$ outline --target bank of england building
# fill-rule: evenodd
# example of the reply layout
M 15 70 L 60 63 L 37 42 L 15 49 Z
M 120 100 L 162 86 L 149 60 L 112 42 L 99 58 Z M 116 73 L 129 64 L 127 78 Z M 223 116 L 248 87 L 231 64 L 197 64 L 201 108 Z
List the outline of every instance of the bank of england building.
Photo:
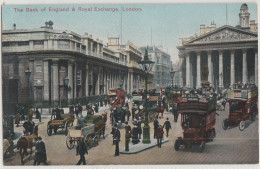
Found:
M 80 35 L 72 31 L 58 30 L 53 29 L 53 22 L 45 22 L 46 25 L 40 28 L 30 29 L 17 29 L 15 23 L 12 30 L 2 30 L 2 69 L 3 91 L 3 108 L 4 112 L 15 114 L 15 106 L 18 104 L 29 104 L 34 107 L 49 107 L 58 106 L 65 107 L 72 104 L 80 103 L 84 105 L 88 99 L 96 100 L 107 94 L 110 88 L 116 88 L 121 87 L 129 94 L 133 92 L 135 83 L 134 80 L 138 76 L 140 80 L 140 86 L 144 86 L 144 74 L 137 64 L 142 58 L 140 49 L 130 42 L 125 45 L 119 45 L 119 38 L 112 38 L 108 39 L 109 43 L 105 45 L 102 40 L 96 39 L 87 33 Z

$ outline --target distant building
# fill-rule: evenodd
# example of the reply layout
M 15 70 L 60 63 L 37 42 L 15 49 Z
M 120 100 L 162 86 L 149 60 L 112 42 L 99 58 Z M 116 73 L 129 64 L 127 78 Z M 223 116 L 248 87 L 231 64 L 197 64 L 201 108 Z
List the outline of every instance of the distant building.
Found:
M 171 56 L 162 50 L 162 47 L 150 46 L 147 47 L 142 47 L 140 48 L 143 54 L 144 54 L 146 48 L 148 49 L 149 59 L 153 61 L 154 63 L 154 65 L 152 69 L 153 77 L 153 85 L 154 89 L 157 89 L 162 87 L 166 87 L 172 84 L 170 73 L 172 65 L 171 58 Z
M 200 36 L 196 36 L 187 38 L 180 38 L 180 44 L 176 47 L 179 51 L 180 75 L 180 84 L 187 87 L 200 87 L 203 80 L 202 73 L 204 67 L 207 66 L 209 72 L 208 79 L 212 86 L 219 87 L 223 87 L 227 88 L 234 83 L 241 82 L 245 83 L 250 82 L 254 82 L 257 86 L 258 78 L 258 34 L 257 32 L 258 28 L 254 20 L 249 22 L 250 12 L 249 14 L 247 4 L 242 4 L 239 15 L 239 20 L 240 24 L 234 27 L 232 26 L 226 25 L 216 28 L 216 24 L 212 22 L 210 27 L 205 27 L 205 25 L 200 25 Z

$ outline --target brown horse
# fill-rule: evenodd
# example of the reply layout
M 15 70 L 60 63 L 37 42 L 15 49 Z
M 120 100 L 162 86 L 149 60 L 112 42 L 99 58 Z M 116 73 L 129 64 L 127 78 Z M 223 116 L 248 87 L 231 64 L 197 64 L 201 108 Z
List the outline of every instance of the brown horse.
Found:
M 38 126 L 35 126 L 34 134 L 27 136 L 23 136 L 18 140 L 17 145 L 17 151 L 18 149 L 21 157 L 21 163 L 24 164 L 24 158 L 27 154 L 28 156 L 27 149 L 31 149 L 30 153 L 30 157 L 32 155 L 32 151 L 33 143 L 35 138 L 38 137 Z

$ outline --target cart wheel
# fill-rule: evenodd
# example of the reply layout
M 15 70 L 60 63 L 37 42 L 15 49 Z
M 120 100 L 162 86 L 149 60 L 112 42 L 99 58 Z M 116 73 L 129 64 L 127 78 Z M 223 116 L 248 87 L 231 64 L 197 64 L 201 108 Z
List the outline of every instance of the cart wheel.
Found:
M 66 139 L 66 144 L 68 149 L 72 149 L 73 148 L 75 143 L 74 142 L 72 139 L 72 137 L 68 135 Z
M 64 129 L 65 127 L 65 136 L 69 135 L 68 134 L 68 128 L 70 124 L 69 122 L 66 122 L 65 125 Z
M 178 151 L 179 151 L 180 145 L 181 144 L 179 139 L 177 139 L 174 145 L 175 150 Z
M 98 144 L 99 140 L 97 136 L 96 135 L 93 139 L 93 145 L 95 148 Z
M 202 141 L 199 148 L 201 149 L 199 149 L 201 153 L 204 151 L 205 147 L 205 141 Z
M 227 130 L 228 126 L 228 119 L 224 119 L 226 120 L 223 120 L 222 124 L 222 128 L 225 130 Z
M 52 125 L 51 127 L 50 122 L 48 122 L 47 127 L 47 132 L 48 136 L 51 136 L 52 134 Z
M 245 129 L 245 121 L 241 121 L 239 125 L 239 130 L 242 131 Z

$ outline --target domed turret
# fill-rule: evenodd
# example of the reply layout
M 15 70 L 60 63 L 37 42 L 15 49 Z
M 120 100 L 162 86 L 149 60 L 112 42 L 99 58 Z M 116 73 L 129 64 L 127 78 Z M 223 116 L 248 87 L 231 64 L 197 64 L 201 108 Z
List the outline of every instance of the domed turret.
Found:
M 241 27 L 249 27 L 249 21 L 250 13 L 248 12 L 248 8 L 247 3 L 246 5 L 245 3 L 241 5 L 239 16 L 240 24 Z

